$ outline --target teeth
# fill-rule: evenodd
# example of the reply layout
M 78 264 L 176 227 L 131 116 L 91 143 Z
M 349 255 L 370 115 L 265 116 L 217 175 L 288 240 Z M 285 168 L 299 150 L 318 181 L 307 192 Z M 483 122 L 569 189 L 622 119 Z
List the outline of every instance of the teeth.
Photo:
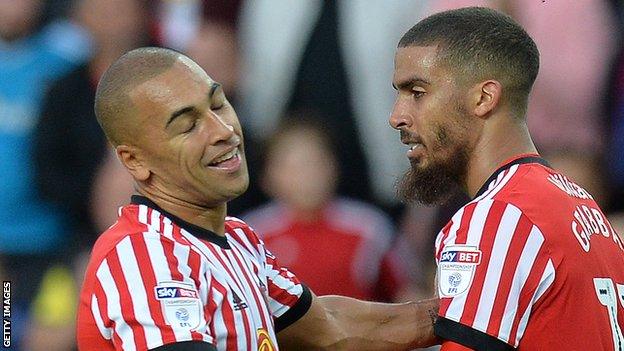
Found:
M 419 145 L 423 145 L 419 143 L 410 143 L 407 145 L 411 148 L 409 149 L 412 150 Z
M 235 149 L 220 157 L 212 162 L 211 165 L 214 165 L 227 160 L 237 155 L 238 154 L 238 150 L 236 147 Z

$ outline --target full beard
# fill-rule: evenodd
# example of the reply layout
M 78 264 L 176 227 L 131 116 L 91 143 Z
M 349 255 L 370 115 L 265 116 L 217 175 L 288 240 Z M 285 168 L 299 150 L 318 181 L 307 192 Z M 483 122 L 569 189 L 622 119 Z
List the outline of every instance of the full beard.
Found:
M 420 203 L 426 205 L 444 204 L 454 195 L 462 191 L 469 159 L 467 146 L 460 142 L 461 139 L 451 140 L 448 134 L 444 128 L 439 128 L 436 149 L 438 151 L 445 149 L 451 151 L 447 157 L 430 158 L 428 166 L 423 166 L 417 161 L 410 161 L 411 167 L 398 183 L 397 190 L 398 195 L 405 203 Z

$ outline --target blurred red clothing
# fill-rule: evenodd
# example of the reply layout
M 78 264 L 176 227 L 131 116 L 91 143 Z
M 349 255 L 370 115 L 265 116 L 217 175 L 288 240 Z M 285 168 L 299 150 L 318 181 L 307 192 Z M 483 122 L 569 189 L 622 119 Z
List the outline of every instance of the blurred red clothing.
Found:
M 391 301 L 397 298 L 398 293 L 404 290 L 408 284 L 406 275 L 395 254 L 391 249 L 394 234 L 391 222 L 381 211 L 370 205 L 355 200 L 337 199 L 315 215 L 304 218 L 280 203 L 274 202 L 248 213 L 244 218 L 256 231 L 271 251 L 280 258 L 281 263 L 292 271 L 318 295 L 326 295 L 337 294 L 366 300 Z

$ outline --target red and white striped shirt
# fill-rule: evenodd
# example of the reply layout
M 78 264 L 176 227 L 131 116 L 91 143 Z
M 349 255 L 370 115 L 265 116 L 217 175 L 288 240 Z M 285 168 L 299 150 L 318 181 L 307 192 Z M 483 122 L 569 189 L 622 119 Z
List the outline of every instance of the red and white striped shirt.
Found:
M 119 220 L 99 238 L 93 250 L 81 293 L 77 329 L 78 346 L 80 350 L 146 350 L 173 343 L 194 340 L 212 344 L 219 350 L 258 350 L 261 344 L 270 345 L 277 351 L 276 332 L 291 324 L 307 312 L 311 302 L 311 293 L 294 275 L 280 265 L 248 225 L 237 218 L 227 217 L 225 224 L 227 234 L 223 237 L 168 214 L 145 197 L 133 196 L 133 204 L 121 208 Z
M 441 337 L 478 350 L 504 350 L 516 348 L 523 350 L 622 350 L 624 346 L 622 331 L 624 323 L 624 245 L 590 194 L 567 178 L 548 167 L 545 161 L 535 156 L 517 157 L 505 164 L 488 180 L 476 198 L 458 211 L 440 233 L 436 241 L 436 259 L 438 263 L 438 290 L 441 300 L 438 321 L 434 330 Z

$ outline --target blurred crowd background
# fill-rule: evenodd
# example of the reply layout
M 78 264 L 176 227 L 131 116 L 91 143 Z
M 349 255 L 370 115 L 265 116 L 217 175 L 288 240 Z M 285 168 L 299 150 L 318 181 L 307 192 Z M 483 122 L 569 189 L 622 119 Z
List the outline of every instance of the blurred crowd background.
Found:
M 170 47 L 188 54 L 223 86 L 243 125 L 251 177 L 250 191 L 229 205 L 229 213 L 247 219 L 286 266 L 290 267 L 319 294 L 341 294 L 367 299 L 394 301 L 423 298 L 433 295 L 433 241 L 437 232 L 466 199 L 460 195 L 445 206 L 427 207 L 400 204 L 395 198 L 394 183 L 409 166 L 397 133 L 386 124 L 395 96 L 391 86 L 395 45 L 403 33 L 424 16 L 443 9 L 474 5 L 495 7 L 515 17 L 536 41 L 541 53 L 541 66 L 528 109 L 529 126 L 542 156 L 594 194 L 621 234 L 624 223 L 624 47 L 621 40 L 624 23 L 624 3 L 617 0 L 457 0 L 302 0 L 0 0 L 0 278 L 12 281 L 12 347 L 16 350 L 74 350 L 76 300 L 87 255 L 98 234 L 114 222 L 118 206 L 128 202 L 134 186 L 107 144 L 93 113 L 94 91 L 100 76 L 115 59 L 132 48 L 149 45 Z

